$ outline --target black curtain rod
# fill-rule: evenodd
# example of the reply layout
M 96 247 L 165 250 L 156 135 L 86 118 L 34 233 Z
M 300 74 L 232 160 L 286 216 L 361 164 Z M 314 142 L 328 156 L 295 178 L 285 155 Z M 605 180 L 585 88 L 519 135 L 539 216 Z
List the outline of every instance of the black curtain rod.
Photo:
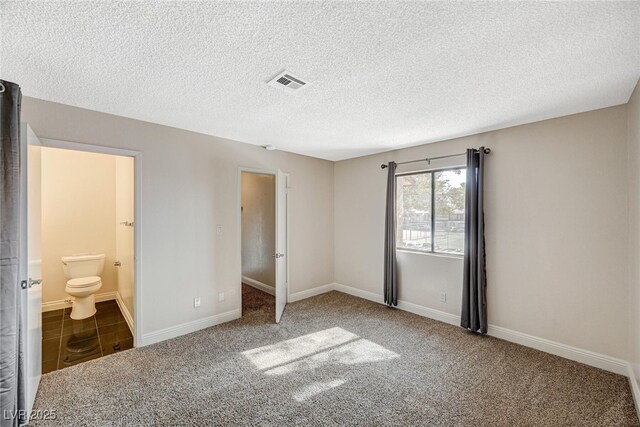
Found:
M 424 161 L 428 162 L 429 163 L 433 160 L 437 160 L 447 158 L 456 157 L 464 155 L 466 155 L 466 151 L 465 153 L 461 153 L 457 154 L 441 156 L 436 157 L 426 158 L 409 161 L 401 162 L 397 163 L 397 165 L 399 165 L 419 162 Z M 485 154 L 489 154 L 492 150 L 489 148 L 485 148 L 484 151 Z M 383 169 L 387 168 L 389 166 L 386 164 L 382 164 L 381 167 Z

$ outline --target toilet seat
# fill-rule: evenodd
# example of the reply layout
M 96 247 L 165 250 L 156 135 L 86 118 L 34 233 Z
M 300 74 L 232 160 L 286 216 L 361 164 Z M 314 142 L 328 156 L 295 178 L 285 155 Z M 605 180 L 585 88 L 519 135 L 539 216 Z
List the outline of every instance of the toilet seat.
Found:
M 91 276 L 87 277 L 79 278 L 72 279 L 67 282 L 67 286 L 70 288 L 76 288 L 74 289 L 84 288 L 88 287 L 93 286 L 101 282 L 101 278 L 98 276 Z

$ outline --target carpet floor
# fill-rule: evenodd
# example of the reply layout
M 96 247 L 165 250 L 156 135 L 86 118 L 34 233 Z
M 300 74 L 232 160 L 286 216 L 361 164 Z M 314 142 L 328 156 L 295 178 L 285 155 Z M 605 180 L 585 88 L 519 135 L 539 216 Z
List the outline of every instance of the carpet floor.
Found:
M 627 378 L 498 339 L 471 335 L 462 329 L 337 292 L 332 292 L 287 305 L 281 324 L 275 325 L 270 309 L 246 311 L 241 319 L 146 347 L 129 350 L 43 375 L 34 410 L 56 409 L 56 421 L 35 421 L 33 425 L 103 426 L 146 425 L 169 426 L 250 425 L 315 425 L 552 426 L 639 426 Z
M 275 296 L 274 296 L 243 283 L 242 286 L 242 313 L 244 317 L 252 312 L 261 312 L 257 315 L 264 317 L 271 315 L 274 322 L 275 320 Z

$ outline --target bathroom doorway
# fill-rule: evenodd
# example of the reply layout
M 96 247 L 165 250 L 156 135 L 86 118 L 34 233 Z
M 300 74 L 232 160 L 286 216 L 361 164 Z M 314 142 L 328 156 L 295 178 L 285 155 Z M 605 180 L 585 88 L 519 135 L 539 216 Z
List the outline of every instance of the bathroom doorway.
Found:
M 42 373 L 54 371 L 134 347 L 140 320 L 137 297 L 136 234 L 136 167 L 135 154 L 107 148 L 42 139 L 42 146 L 29 146 L 29 178 L 28 188 L 30 201 L 39 199 L 31 205 L 40 212 L 39 236 L 40 244 L 40 257 L 29 262 L 40 262 L 42 302 Z
M 240 209 L 241 241 L 241 304 L 242 316 L 253 316 L 257 322 L 268 323 L 279 322 L 286 303 L 288 278 L 286 253 L 287 219 L 286 185 L 282 185 L 284 191 L 279 191 L 278 184 L 284 184 L 287 176 L 282 173 L 240 168 Z

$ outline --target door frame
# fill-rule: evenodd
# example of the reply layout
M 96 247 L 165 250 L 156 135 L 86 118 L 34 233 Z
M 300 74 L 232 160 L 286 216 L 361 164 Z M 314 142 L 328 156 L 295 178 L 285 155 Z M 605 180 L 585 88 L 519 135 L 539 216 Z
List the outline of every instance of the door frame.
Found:
M 32 214 L 33 210 L 31 189 L 32 159 L 30 151 L 32 147 L 41 148 L 41 142 L 27 122 L 20 121 L 20 154 L 21 159 L 20 176 L 20 247 L 19 278 L 21 285 L 20 293 L 21 307 L 25 310 L 21 312 L 21 320 L 23 327 L 20 333 L 24 340 L 25 346 L 26 408 L 28 414 L 32 409 L 42 376 L 42 287 L 41 283 L 42 275 L 41 253 L 39 253 L 39 274 L 35 275 L 31 265 L 33 261 L 31 243 L 32 233 Z M 32 307 L 34 291 L 39 293 L 37 305 Z M 40 283 L 33 283 L 36 288 L 32 289 L 32 278 Z M 40 166 L 40 152 L 38 152 L 38 166 Z M 40 180 L 41 170 L 37 170 L 37 175 Z M 38 238 L 38 246 L 42 240 Z M 38 143 L 33 143 L 32 138 Z M 36 326 L 35 331 L 31 326 Z M 40 223 L 37 229 L 40 230 Z M 42 188 L 38 188 L 39 193 Z M 37 200 L 39 205 L 41 200 Z
M 251 167 L 246 167 L 240 166 L 238 169 L 238 196 L 236 213 L 237 211 L 238 242 L 239 246 L 238 250 L 240 263 L 239 270 L 239 280 L 238 287 L 239 297 L 238 310 L 242 318 L 242 218 L 241 214 L 242 202 L 242 173 L 249 173 L 269 175 L 277 177 L 277 170 L 255 168 Z M 290 176 L 288 172 L 284 172 L 286 179 L 286 187 L 287 191 L 286 204 L 286 254 L 285 258 L 286 266 L 286 279 L 287 286 L 286 301 L 289 302 L 290 298 L 290 257 L 289 253 L 290 243 L 290 212 L 289 189 Z M 277 183 L 276 186 L 276 193 L 275 197 L 277 197 Z
M 141 247 L 142 224 L 141 219 L 141 173 L 142 167 L 141 152 L 133 150 L 97 145 L 45 138 L 39 138 L 43 147 L 54 148 L 93 153 L 122 156 L 127 157 L 132 157 L 134 161 L 134 255 L 134 311 L 133 315 L 134 329 L 133 333 L 134 347 L 141 347 L 143 344 L 143 332 L 142 289 L 141 256 L 142 252 Z

